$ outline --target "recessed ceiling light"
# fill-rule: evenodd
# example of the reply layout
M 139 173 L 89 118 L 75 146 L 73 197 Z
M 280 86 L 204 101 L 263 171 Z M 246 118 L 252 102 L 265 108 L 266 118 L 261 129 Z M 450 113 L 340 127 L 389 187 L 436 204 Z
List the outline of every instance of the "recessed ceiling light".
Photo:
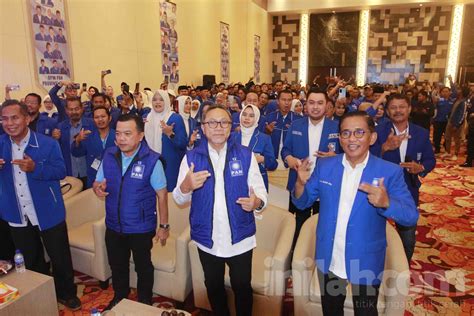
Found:
M 422 7 L 424 5 L 420 3 L 419 6 Z

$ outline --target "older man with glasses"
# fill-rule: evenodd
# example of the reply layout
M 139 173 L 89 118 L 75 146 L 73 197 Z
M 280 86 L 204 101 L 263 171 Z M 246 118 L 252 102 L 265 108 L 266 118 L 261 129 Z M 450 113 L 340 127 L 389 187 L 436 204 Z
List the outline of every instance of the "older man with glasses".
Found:
M 217 315 L 230 315 L 224 283 L 225 264 L 229 266 L 232 287 L 235 297 L 236 315 L 252 315 L 253 297 L 251 283 L 252 253 L 256 245 L 254 212 L 261 212 L 267 203 L 267 192 L 255 157 L 249 148 L 243 146 L 233 138 L 229 138 L 232 123 L 230 113 L 222 107 L 213 105 L 204 113 L 202 126 L 205 136 L 197 147 L 187 152 L 181 163 L 177 184 L 173 192 L 173 196 L 178 205 L 191 202 L 190 224 L 191 230 L 191 238 L 197 245 L 204 274 L 208 297 L 213 311 Z

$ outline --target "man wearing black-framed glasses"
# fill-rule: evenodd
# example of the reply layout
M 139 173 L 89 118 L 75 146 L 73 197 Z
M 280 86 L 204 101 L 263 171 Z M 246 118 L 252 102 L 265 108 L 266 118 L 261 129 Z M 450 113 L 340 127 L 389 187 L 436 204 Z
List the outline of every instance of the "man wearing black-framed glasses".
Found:
M 305 159 L 298 168 L 297 178 L 292 196 L 293 202 L 298 209 L 304 209 L 313 204 L 315 200 L 320 199 L 320 208 L 316 238 L 316 262 L 321 293 L 322 308 L 324 315 L 344 315 L 344 307 L 347 283 L 351 283 L 353 304 L 355 315 L 377 315 L 378 292 L 383 276 L 386 248 L 386 227 L 387 219 L 391 219 L 400 224 L 408 226 L 415 224 L 418 218 L 416 207 L 403 178 L 403 171 L 401 167 L 383 160 L 369 153 L 369 148 L 377 139 L 374 122 L 365 112 L 357 111 L 346 114 L 341 118 L 339 142 L 345 153 L 319 160 L 312 174 L 310 159 Z
M 187 152 L 181 163 L 177 184 L 172 193 L 176 203 L 180 205 L 191 202 L 190 218 L 191 238 L 197 245 L 200 259 L 203 268 L 208 298 L 215 315 L 230 315 L 229 311 L 224 283 L 225 264 L 229 265 L 229 273 L 235 297 L 236 315 L 252 315 L 253 297 L 251 283 L 252 255 L 256 245 L 254 212 L 261 212 L 267 203 L 267 192 L 255 157 L 249 148 L 243 146 L 234 138 L 229 138 L 232 122 L 230 113 L 221 106 L 211 105 L 203 115 L 202 129 L 205 136 L 197 147 Z

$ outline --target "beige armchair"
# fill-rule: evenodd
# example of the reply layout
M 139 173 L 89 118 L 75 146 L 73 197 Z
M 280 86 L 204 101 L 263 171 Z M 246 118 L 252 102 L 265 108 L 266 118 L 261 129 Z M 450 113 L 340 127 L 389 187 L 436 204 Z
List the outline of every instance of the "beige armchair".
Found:
M 84 273 L 101 281 L 101 287 L 105 289 L 108 285 L 108 280 L 111 276 L 111 272 L 109 267 L 105 243 L 105 224 L 104 220 L 105 214 L 105 205 L 104 200 L 97 197 L 91 188 L 76 194 L 65 201 L 66 215 L 66 219 L 73 266 L 74 270 Z
M 277 207 L 270 204 L 263 213 L 261 219 L 256 219 L 257 231 L 256 235 L 257 245 L 253 253 L 252 268 L 253 308 L 253 315 L 280 315 L 282 308 L 282 299 L 285 293 L 286 279 L 289 275 L 290 259 L 290 251 L 295 228 L 295 221 L 293 215 L 286 210 Z M 195 306 L 200 308 L 211 310 L 204 282 L 204 275 L 195 243 L 192 240 L 189 244 L 189 250 L 191 261 L 193 290 L 194 296 Z M 229 306 L 233 315 L 235 312 L 234 301 L 227 267 L 226 266 L 225 282 L 228 294 Z
M 305 315 L 322 315 L 322 308 L 320 298 L 320 289 L 314 260 L 316 243 L 316 231 L 318 216 L 317 214 L 306 221 L 302 228 L 295 248 L 292 265 L 292 276 L 295 314 L 296 316 Z M 378 310 L 380 315 L 403 315 L 405 308 L 405 301 L 408 294 L 409 286 L 409 267 L 399 235 L 393 226 L 387 223 L 386 231 L 387 237 L 387 246 L 385 262 L 385 272 L 383 278 L 378 301 Z M 354 315 L 350 287 L 349 285 L 344 308 L 344 315 Z
M 165 246 L 161 246 L 159 242 L 154 244 L 152 250 L 152 261 L 155 269 L 154 274 L 154 281 L 153 292 L 160 295 L 182 302 L 184 302 L 192 288 L 191 279 L 191 270 L 188 249 L 188 244 L 190 240 L 189 219 L 189 205 L 184 207 L 179 207 L 174 201 L 170 192 L 168 198 L 170 234 Z M 130 283 L 132 287 L 136 287 L 137 278 L 133 261 L 133 256 L 131 256 L 130 275 Z
M 66 200 L 77 194 L 82 191 L 83 187 L 83 184 L 81 180 L 77 178 L 69 176 L 66 177 L 60 181 L 61 189 L 63 195 L 63 199 Z

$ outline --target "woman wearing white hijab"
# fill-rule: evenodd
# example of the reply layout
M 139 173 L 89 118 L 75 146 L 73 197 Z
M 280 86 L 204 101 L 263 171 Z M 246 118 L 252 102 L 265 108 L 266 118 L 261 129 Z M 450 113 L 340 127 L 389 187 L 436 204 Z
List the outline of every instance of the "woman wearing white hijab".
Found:
M 293 99 L 291 105 L 291 110 L 289 110 L 293 112 L 299 117 L 297 118 L 302 118 L 304 115 L 303 110 L 303 106 L 300 100 L 296 99 Z
M 248 104 L 240 113 L 240 130 L 233 133 L 232 137 L 235 137 L 235 140 L 243 145 L 249 147 L 254 152 L 266 187 L 268 192 L 268 179 L 267 170 L 272 171 L 276 169 L 278 165 L 274 155 L 274 151 L 270 136 L 258 130 L 258 123 L 260 116 L 260 110 L 256 106 Z
M 156 152 L 160 153 L 164 161 L 164 166 L 167 183 L 167 188 L 170 193 L 176 185 L 180 163 L 185 153 L 187 144 L 187 138 L 184 123 L 181 116 L 172 112 L 170 100 L 167 91 L 161 90 L 157 90 L 152 99 L 152 109 L 146 118 L 145 129 L 145 138 L 150 148 Z
M 183 119 L 185 127 L 188 143 L 188 149 L 192 149 L 197 143 L 201 136 L 199 129 L 197 125 L 197 121 L 191 116 L 192 98 L 188 96 L 180 96 L 176 99 L 178 103 L 178 109 L 179 113 Z
M 201 102 L 199 100 L 195 99 L 196 100 L 192 100 L 192 105 L 190 114 L 193 119 L 198 120 L 197 116 L 199 112 L 201 106 Z
M 58 115 L 58 111 L 56 107 L 52 101 L 50 96 L 48 95 L 46 95 L 43 99 L 43 103 L 41 106 L 39 111 L 41 115 L 45 115 L 49 117 L 50 118 L 56 119 Z

